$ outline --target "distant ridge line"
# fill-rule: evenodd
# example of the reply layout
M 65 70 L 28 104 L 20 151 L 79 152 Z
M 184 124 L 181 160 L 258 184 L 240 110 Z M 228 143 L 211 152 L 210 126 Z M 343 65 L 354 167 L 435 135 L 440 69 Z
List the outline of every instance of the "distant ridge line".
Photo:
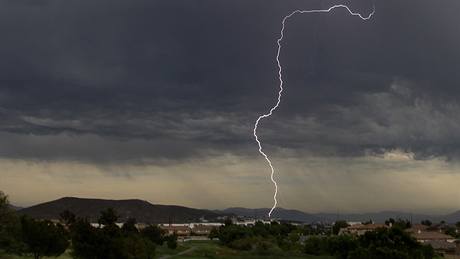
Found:
M 87 218 L 92 221 L 96 221 L 99 216 L 101 211 L 108 208 L 114 208 L 120 216 L 120 221 L 124 221 L 130 218 L 135 218 L 138 222 L 158 224 L 159 223 L 167 223 L 171 221 L 178 223 L 197 221 L 201 219 L 213 220 L 225 215 L 214 211 L 198 209 L 175 205 L 164 205 L 152 204 L 148 201 L 137 199 L 112 200 L 108 199 L 79 198 L 75 197 L 64 197 L 59 199 L 39 204 L 19 210 L 18 212 L 39 219 L 59 219 L 59 215 L 63 210 L 68 210 L 80 217 Z
M 115 209 L 120 215 L 120 221 L 123 221 L 130 217 L 136 218 L 138 222 L 158 224 L 171 222 L 176 223 L 196 222 L 202 219 L 211 220 L 211 221 L 219 219 L 224 216 L 238 216 L 252 218 L 266 219 L 269 208 L 260 208 L 252 209 L 241 207 L 233 207 L 221 210 L 212 210 L 192 208 L 178 205 L 167 205 L 153 204 L 147 201 L 140 199 L 124 199 L 120 200 L 110 199 L 64 197 L 55 200 L 42 203 L 26 208 L 18 208 L 18 213 L 41 219 L 58 219 L 61 212 L 65 210 L 70 210 L 78 216 L 87 218 L 95 221 L 99 217 L 100 211 L 110 207 Z M 372 220 L 378 223 L 382 223 L 389 218 L 413 219 L 414 224 L 426 219 L 436 222 L 443 220 L 449 223 L 455 223 L 460 221 L 460 210 L 446 215 L 429 215 L 397 211 L 383 211 L 371 213 L 350 213 L 346 214 L 328 213 L 308 213 L 298 210 L 280 208 L 274 211 L 272 218 L 306 223 L 323 222 L 333 222 L 337 220 L 356 221 L 358 222 Z

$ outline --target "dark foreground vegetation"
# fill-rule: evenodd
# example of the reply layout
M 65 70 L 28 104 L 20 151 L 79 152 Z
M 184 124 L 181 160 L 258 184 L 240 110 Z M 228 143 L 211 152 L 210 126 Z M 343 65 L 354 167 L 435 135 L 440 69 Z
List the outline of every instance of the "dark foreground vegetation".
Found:
M 381 229 L 374 231 L 365 233 L 364 235 L 357 237 L 345 235 L 325 237 L 321 238 L 315 237 L 308 239 L 305 243 L 305 252 L 309 254 L 316 254 L 314 255 L 325 254 L 333 255 L 338 258 L 363 259 L 370 258 L 381 259 L 390 258 L 407 259 L 411 258 L 430 259 L 435 256 L 432 246 L 425 246 L 419 243 L 408 234 L 399 228 L 393 227 L 389 229 Z
M 154 225 L 148 226 L 140 231 L 136 228 L 134 219 L 128 219 L 121 228 L 116 225 L 118 217 L 113 209 L 102 210 L 99 220 L 100 227 L 93 227 L 88 220 L 76 217 L 70 211 L 64 211 L 61 215 L 61 220 L 64 224 L 43 220 L 37 220 L 24 216 L 19 217 L 10 207 L 6 196 L 0 192 L 0 252 L 6 254 L 27 255 L 37 259 L 47 256 L 58 256 L 70 249 L 72 258 L 91 259 L 129 259 L 133 258 L 146 259 L 154 258 L 156 247 L 165 244 L 171 249 L 175 249 L 177 245 L 177 235 L 165 235 L 163 230 Z
M 389 228 L 384 228 L 369 232 L 361 236 L 343 235 L 319 235 L 318 230 L 312 230 L 308 226 L 298 227 L 288 224 L 280 224 L 275 222 L 270 224 L 265 224 L 258 222 L 252 227 L 235 225 L 228 221 L 225 225 L 215 230 L 211 233 L 210 237 L 219 239 L 222 245 L 226 246 L 233 249 L 247 251 L 253 251 L 261 255 L 285 255 L 287 251 L 292 254 L 326 255 L 333 256 L 340 259 L 365 259 L 369 258 L 380 259 L 429 259 L 434 258 L 435 254 L 431 246 L 425 246 L 419 243 L 408 234 L 399 225 Z

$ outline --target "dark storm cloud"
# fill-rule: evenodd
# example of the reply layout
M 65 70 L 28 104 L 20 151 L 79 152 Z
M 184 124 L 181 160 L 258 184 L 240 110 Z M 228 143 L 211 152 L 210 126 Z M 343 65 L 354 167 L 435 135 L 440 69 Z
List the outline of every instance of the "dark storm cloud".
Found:
M 336 3 L 331 1 L 121 1 L 3 1 L 0 5 L 0 120 L 1 156 L 19 158 L 95 160 L 170 159 L 225 153 L 253 154 L 252 124 L 259 113 L 267 110 L 274 101 L 277 89 L 276 66 L 273 60 L 282 17 L 296 8 L 324 8 Z M 456 157 L 460 150 L 458 110 L 460 55 L 459 1 L 393 1 L 376 1 L 377 12 L 373 20 L 367 22 L 351 17 L 343 10 L 338 10 L 332 15 L 298 15 L 288 22 L 282 57 L 285 68 L 286 92 L 280 109 L 270 121 L 264 121 L 260 130 L 268 148 L 281 148 L 303 153 L 326 155 L 352 156 L 398 148 L 412 151 L 420 158 L 435 156 Z M 372 8 L 371 1 L 345 1 L 355 10 L 367 14 Z
M 422 159 L 434 156 L 456 157 L 460 137 L 457 133 L 460 129 L 460 119 L 456 115 L 460 107 L 457 102 L 435 102 L 432 97 L 420 96 L 411 88 L 412 84 L 403 80 L 395 80 L 388 88 L 388 92 L 362 93 L 356 96 L 355 104 L 348 106 L 340 106 L 330 107 L 329 111 L 323 112 L 323 116 L 304 116 L 300 115 L 290 116 L 289 123 L 273 122 L 270 126 L 272 136 L 276 132 L 289 132 L 298 138 L 293 140 L 290 136 L 277 135 L 269 141 L 280 147 L 291 148 L 300 151 L 306 147 L 324 155 L 341 155 L 350 156 L 382 153 L 396 149 L 401 149 L 414 152 L 417 158 Z

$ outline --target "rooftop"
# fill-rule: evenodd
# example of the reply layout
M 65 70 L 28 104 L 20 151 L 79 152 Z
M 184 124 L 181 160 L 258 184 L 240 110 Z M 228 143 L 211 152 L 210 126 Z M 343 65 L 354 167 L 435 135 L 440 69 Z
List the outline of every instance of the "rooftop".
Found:
M 425 232 L 416 232 L 411 234 L 418 240 L 454 240 L 455 238 L 449 235 L 433 231 L 429 231 Z

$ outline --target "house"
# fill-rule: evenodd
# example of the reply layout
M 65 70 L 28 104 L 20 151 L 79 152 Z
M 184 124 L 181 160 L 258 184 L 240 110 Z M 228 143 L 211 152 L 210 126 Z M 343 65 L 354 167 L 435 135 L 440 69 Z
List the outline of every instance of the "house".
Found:
M 457 244 L 454 242 L 450 242 L 439 240 L 431 240 L 424 242 L 424 244 L 431 245 L 436 252 L 444 257 L 446 257 L 449 255 L 456 255 L 457 249 Z M 458 257 L 459 259 L 460 257 L 460 256 Z
M 217 228 L 218 228 L 223 225 L 223 223 L 215 222 L 209 222 L 205 223 L 194 223 L 164 224 L 160 224 L 159 227 L 164 230 L 165 230 L 167 234 L 171 234 L 175 233 L 179 236 L 185 236 L 189 237 L 194 236 L 200 237 L 199 236 L 203 237 L 209 235 L 212 229 Z
M 192 231 L 192 229 L 188 226 L 177 226 L 169 225 L 167 226 L 160 226 L 161 229 L 165 230 L 168 235 L 177 234 L 175 235 L 182 236 L 190 236 Z
M 150 224 L 142 223 L 136 223 L 135 225 L 138 230 L 142 230 L 149 226 L 150 226 Z
M 417 241 L 421 243 L 425 243 L 431 241 L 443 241 L 451 243 L 453 243 L 457 240 L 453 237 L 439 232 L 433 231 L 420 231 L 412 233 L 412 235 Z
M 406 232 L 411 233 L 424 232 L 429 231 L 429 228 L 431 227 L 421 224 L 414 224 L 410 227 L 412 228 L 406 229 Z
M 424 228 L 426 229 L 421 228 L 417 229 L 417 227 L 413 227 L 407 230 L 418 242 L 427 245 L 431 245 L 436 252 L 442 255 L 447 258 L 460 258 L 458 249 L 458 245 L 455 238 L 449 235 L 443 233 L 438 230 L 430 230 L 433 228 Z
M 349 234 L 356 235 L 360 236 L 365 234 L 366 232 L 370 231 L 374 231 L 378 229 L 384 228 L 388 228 L 388 226 L 384 224 L 355 224 L 344 228 L 340 229 L 339 234 Z
M 204 235 L 202 236 L 207 236 L 211 233 L 212 229 L 218 228 L 216 226 L 212 226 L 200 224 L 198 225 L 194 225 L 192 229 L 193 236 L 194 235 L 198 235 L 199 236 Z

